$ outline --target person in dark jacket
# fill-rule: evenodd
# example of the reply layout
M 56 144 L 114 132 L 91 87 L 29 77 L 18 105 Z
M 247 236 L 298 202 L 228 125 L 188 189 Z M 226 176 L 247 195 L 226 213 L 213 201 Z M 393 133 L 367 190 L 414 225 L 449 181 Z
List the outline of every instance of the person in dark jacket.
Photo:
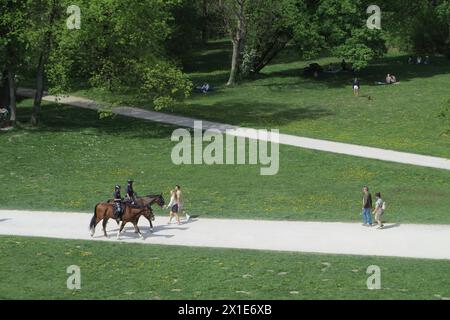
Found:
M 373 206 L 372 201 L 372 197 L 367 186 L 366 185 L 363 189 L 363 209 L 362 207 L 363 213 L 362 212 L 363 218 L 363 225 L 366 226 L 372 226 L 372 219 L 371 214 Z
M 134 181 L 130 179 L 129 178 L 126 188 L 126 199 L 132 203 L 134 203 L 136 199 L 136 195 L 134 191 L 133 186 Z
M 115 190 L 113 194 L 114 208 L 113 212 L 116 219 L 119 219 L 121 216 L 123 212 L 123 199 L 121 195 L 121 187 L 120 185 L 116 185 L 115 188 Z

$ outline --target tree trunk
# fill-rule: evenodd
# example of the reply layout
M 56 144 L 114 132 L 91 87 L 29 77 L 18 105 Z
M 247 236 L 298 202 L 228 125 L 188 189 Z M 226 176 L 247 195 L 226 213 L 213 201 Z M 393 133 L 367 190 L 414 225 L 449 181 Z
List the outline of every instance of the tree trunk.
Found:
M 227 83 L 227 86 L 231 86 L 235 84 L 236 84 L 239 72 L 240 67 L 240 63 L 241 57 L 240 59 L 241 54 L 241 50 L 242 44 L 241 45 L 242 40 L 233 40 L 233 48 L 232 59 L 230 75 L 229 79 Z
M 0 87 L 0 107 L 3 107 L 9 105 L 9 93 L 8 82 L 8 78 L 6 70 L 1 74 Z
M 237 25 L 234 33 L 231 32 L 233 47 L 233 52 L 232 56 L 230 76 L 226 86 L 231 86 L 236 84 L 240 70 L 241 66 L 243 49 L 244 49 L 244 43 L 246 35 L 246 27 L 245 22 L 244 7 L 245 1 L 241 0 L 236 2 L 238 7 L 237 8 L 236 19 L 237 17 Z
M 41 109 L 42 100 L 44 92 L 44 84 L 45 68 L 50 51 L 53 45 L 53 33 L 52 29 L 58 14 L 58 7 L 59 1 L 53 0 L 51 8 L 49 13 L 48 24 L 48 28 L 49 28 L 46 32 L 42 46 L 42 50 L 40 53 L 38 65 L 37 69 L 36 86 L 36 90 L 33 107 L 33 112 L 31 118 L 31 122 L 34 126 L 39 122 L 39 118 Z
M 11 68 L 8 68 L 7 75 L 8 81 L 9 101 L 10 113 L 11 111 L 10 118 L 10 122 L 11 126 L 15 126 L 16 122 L 17 107 L 16 98 L 16 90 L 15 75 Z
M 267 48 L 261 56 L 262 57 L 255 62 L 253 68 L 253 73 L 258 73 L 270 63 L 281 51 L 285 49 L 291 38 L 289 34 L 277 34 L 276 38 L 272 44 Z
M 35 125 L 39 122 L 39 118 L 44 90 L 44 70 L 45 66 L 44 59 L 44 53 L 41 53 L 39 58 L 39 62 L 37 71 L 36 86 L 36 91 L 34 99 L 33 110 L 33 112 L 31 118 L 31 122 L 34 126 Z
M 209 32 L 208 25 L 208 21 L 209 23 L 208 16 L 208 0 L 203 0 L 202 7 L 203 22 L 202 27 L 202 41 L 205 45 L 207 42 L 209 37 L 208 30 Z

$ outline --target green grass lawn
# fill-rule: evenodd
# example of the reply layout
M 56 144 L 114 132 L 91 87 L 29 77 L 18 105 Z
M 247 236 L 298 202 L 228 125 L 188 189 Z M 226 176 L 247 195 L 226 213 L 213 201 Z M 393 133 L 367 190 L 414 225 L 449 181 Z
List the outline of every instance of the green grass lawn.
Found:
M 359 221 L 361 187 L 367 184 L 372 188 L 372 192 L 381 191 L 388 204 L 387 219 L 392 222 L 407 223 L 450 223 L 450 172 L 446 171 L 363 159 L 284 146 L 280 147 L 280 170 L 277 176 L 260 176 L 260 166 L 218 166 L 194 165 L 176 166 L 172 164 L 170 156 L 174 142 L 169 141 L 174 127 L 121 117 L 99 121 L 97 112 L 46 103 L 43 108 L 42 124 L 36 128 L 26 126 L 7 132 L 0 132 L 0 158 L 4 169 L 0 171 L 0 189 L 5 191 L 0 200 L 0 208 L 92 212 L 95 204 L 111 197 L 114 184 L 123 183 L 131 176 L 136 180 L 136 191 L 140 194 L 164 192 L 167 199 L 169 190 L 177 183 L 184 187 L 188 212 L 206 217 L 305 220 L 340 221 Z M 21 101 L 19 116 L 24 120 L 29 117 L 31 100 Z M 164 214 L 158 209 L 156 214 Z
M 167 111 L 179 114 L 238 125 L 262 128 L 278 128 L 284 133 L 378 147 L 450 158 L 450 136 L 442 133 L 446 132 L 445 124 L 437 117 L 446 101 L 450 99 L 450 60 L 440 57 L 432 57 L 432 65 L 407 65 L 407 55 L 393 54 L 374 62 L 359 74 L 362 84 L 362 97 L 354 99 L 350 83 L 353 77 L 352 73 L 342 73 L 334 75 L 323 74 L 319 79 L 305 78 L 301 70 L 311 62 L 317 62 L 324 66 L 340 61 L 330 58 L 320 58 L 309 61 L 300 61 L 292 50 L 287 50 L 270 65 L 263 70 L 262 74 L 233 88 L 224 88 L 228 75 L 230 48 L 226 41 L 213 42 L 197 53 L 186 69 L 195 84 L 200 85 L 207 82 L 213 85 L 215 91 L 206 95 L 202 94 L 193 94 L 186 104 Z M 149 101 L 130 98 L 130 94 L 115 95 L 105 92 L 89 90 L 78 90 L 73 93 L 103 101 L 111 102 L 115 101 L 151 109 Z M 387 73 L 395 74 L 401 83 L 394 86 L 376 86 L 374 81 L 383 81 Z
M 1 236 L 0 241 L 0 299 L 213 299 L 441 299 L 450 297 L 450 278 L 445 276 L 449 271 L 450 261 L 309 254 L 238 250 L 197 248 L 115 243 L 108 243 Z M 81 291 L 73 291 L 66 289 L 67 276 L 66 269 L 72 265 L 80 266 L 81 273 Z M 381 267 L 381 290 L 368 290 L 366 283 L 369 276 L 365 272 L 371 264 Z

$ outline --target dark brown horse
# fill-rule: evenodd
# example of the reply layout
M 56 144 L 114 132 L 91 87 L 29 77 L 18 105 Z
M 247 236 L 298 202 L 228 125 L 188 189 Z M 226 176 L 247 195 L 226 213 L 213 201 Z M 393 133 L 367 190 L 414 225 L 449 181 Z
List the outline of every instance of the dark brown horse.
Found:
M 142 197 L 136 197 L 135 204 L 138 206 L 143 207 L 147 207 L 150 209 L 153 204 L 156 204 L 162 208 L 165 204 L 165 201 L 162 194 L 158 194 L 160 195 L 149 195 Z M 152 218 L 148 218 L 150 217 L 144 215 L 145 219 L 146 217 L 150 224 L 150 230 L 153 230 L 153 225 L 152 221 L 155 221 L 154 214 Z M 109 204 L 114 203 L 114 199 L 107 200 Z
M 121 217 L 121 223 L 117 238 L 120 239 L 120 235 L 124 227 L 128 222 L 132 223 L 135 229 L 135 233 L 139 234 L 139 235 L 143 240 L 144 238 L 139 229 L 138 224 L 139 219 L 142 215 L 150 221 L 155 218 L 151 207 L 132 206 L 126 203 L 124 205 L 124 211 Z M 117 220 L 114 214 L 114 204 L 108 203 L 100 203 L 95 206 L 94 215 L 90 222 L 90 226 L 91 236 L 93 237 L 95 233 L 95 229 L 98 223 L 103 220 L 102 226 L 105 237 L 108 237 L 106 230 L 106 227 L 109 219 Z

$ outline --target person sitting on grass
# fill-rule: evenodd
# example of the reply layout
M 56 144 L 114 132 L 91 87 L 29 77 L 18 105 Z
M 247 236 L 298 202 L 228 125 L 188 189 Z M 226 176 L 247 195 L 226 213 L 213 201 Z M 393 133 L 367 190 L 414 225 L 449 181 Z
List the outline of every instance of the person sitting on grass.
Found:
M 8 112 L 8 108 L 6 107 L 4 107 L 0 106 L 0 114 L 7 114 Z
M 206 94 L 207 93 L 210 91 L 210 85 L 207 83 L 205 83 L 201 88 L 202 93 Z
M 9 109 L 8 107 L 4 107 L 0 106 L 0 121 L 7 120 L 9 115 Z
M 399 83 L 397 81 L 397 79 L 395 75 L 391 75 L 389 73 L 386 77 L 386 84 L 390 85 L 391 84 L 395 84 Z
M 201 93 L 205 94 L 211 91 L 211 87 L 210 84 L 206 83 L 205 83 L 201 86 L 199 86 L 195 87 L 195 91 Z

